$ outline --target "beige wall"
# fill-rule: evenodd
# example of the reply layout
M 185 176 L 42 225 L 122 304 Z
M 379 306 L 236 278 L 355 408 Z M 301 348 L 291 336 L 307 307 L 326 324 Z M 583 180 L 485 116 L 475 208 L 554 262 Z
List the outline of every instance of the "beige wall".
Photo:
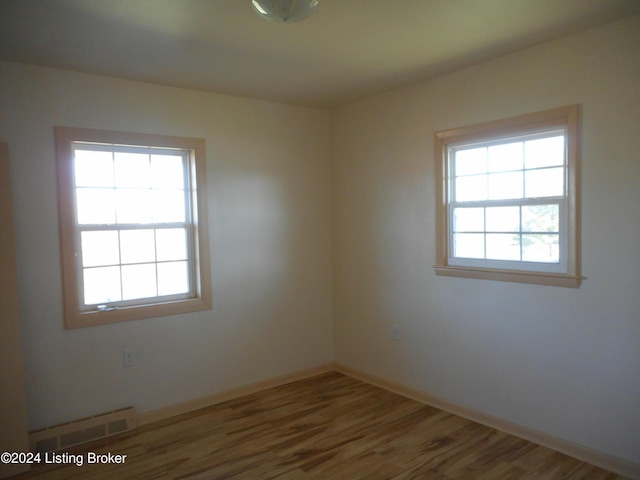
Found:
M 26 397 L 25 390 L 20 316 L 18 309 L 18 295 L 11 191 L 10 184 L 9 153 L 7 144 L 0 141 L 0 304 L 0 393 L 0 447 L 0 452 L 24 452 L 28 450 Z M 0 479 L 28 470 L 28 465 L 0 463 Z
M 635 462 L 640 465 L 640 254 L 638 248 L 640 220 L 640 16 L 627 21 L 593 30 L 468 68 L 434 80 L 355 103 L 333 112 L 334 156 L 335 345 L 337 362 L 494 416 Z M 582 105 L 583 284 L 579 290 L 435 276 L 432 266 L 435 262 L 433 134 L 437 131 L 577 103 Z M 401 341 L 392 340 L 391 324 L 400 325 Z
M 29 417 L 29 428 L 35 429 L 131 405 L 143 412 L 332 361 L 332 328 L 329 181 L 329 114 L 324 111 L 262 102 L 61 71 L 0 63 L 1 93 L 0 138 L 7 141 L 12 153 L 12 177 Z M 201 137 L 207 141 L 210 237 L 214 309 L 210 311 L 75 330 L 63 330 L 53 131 L 55 125 Z M 139 363 L 132 368 L 123 368 L 122 348 L 135 348 Z

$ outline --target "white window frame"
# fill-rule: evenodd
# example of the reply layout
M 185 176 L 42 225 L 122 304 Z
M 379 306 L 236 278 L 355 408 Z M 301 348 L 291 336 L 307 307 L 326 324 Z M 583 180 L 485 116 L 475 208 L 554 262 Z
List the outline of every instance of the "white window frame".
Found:
M 65 318 L 65 328 L 75 328 L 211 309 L 211 292 L 207 212 L 205 143 L 203 139 L 64 127 L 55 127 L 59 209 Z M 185 176 L 187 193 L 185 222 L 178 224 L 144 224 L 88 226 L 79 224 L 77 220 L 74 157 L 76 148 L 93 150 L 147 152 L 169 152 L 184 156 L 186 161 Z M 186 227 L 188 234 L 189 293 L 168 295 L 96 305 L 84 305 L 83 274 L 80 233 L 97 228 L 102 231 L 113 230 L 166 228 L 177 226 Z
M 581 282 L 579 240 L 579 154 L 578 149 L 579 109 L 577 105 L 573 105 L 535 113 L 435 133 L 436 215 L 436 261 L 434 268 L 437 275 L 515 282 L 578 288 Z M 473 206 L 474 202 L 457 203 L 453 200 L 454 178 L 451 159 L 456 149 L 476 144 L 480 146 L 505 143 L 520 139 L 551 135 L 551 132 L 563 132 L 565 139 L 565 192 L 563 196 L 509 200 L 494 200 L 474 203 L 477 207 L 496 206 L 509 206 L 541 204 L 557 204 L 559 208 L 559 241 L 560 262 L 554 263 L 460 258 L 453 255 L 453 208 L 457 206 Z

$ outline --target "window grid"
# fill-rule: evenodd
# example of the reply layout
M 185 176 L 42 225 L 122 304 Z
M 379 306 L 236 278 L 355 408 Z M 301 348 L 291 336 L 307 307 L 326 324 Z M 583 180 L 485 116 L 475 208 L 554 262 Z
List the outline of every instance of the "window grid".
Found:
M 117 302 L 119 304 L 130 304 L 139 303 L 139 299 L 125 299 L 123 288 L 124 281 L 123 276 L 122 267 L 148 265 L 155 265 L 155 279 L 156 291 L 160 292 L 160 284 L 159 273 L 157 265 L 168 265 L 178 263 L 188 262 L 189 255 L 185 255 L 185 259 L 167 260 L 158 260 L 157 247 L 157 230 L 163 230 L 174 229 L 177 225 L 167 225 L 163 226 L 158 226 L 152 229 L 148 228 L 130 230 L 152 230 L 154 238 L 153 244 L 154 250 L 154 260 L 143 262 L 123 262 L 121 256 L 121 240 L 120 235 L 127 228 L 119 228 L 114 230 L 106 226 L 99 230 L 83 228 L 79 233 L 90 231 L 114 231 L 118 233 L 118 240 L 119 246 L 118 250 L 119 258 L 117 262 L 107 263 L 101 265 L 89 266 L 81 265 L 82 273 L 82 278 L 84 278 L 87 272 L 93 270 L 106 267 L 118 267 L 120 280 L 120 294 L 119 299 L 108 299 L 102 302 L 86 302 L 86 298 L 84 305 L 89 305 L 112 304 Z M 186 292 L 178 294 L 170 295 L 157 294 L 146 298 L 165 297 L 169 299 L 187 298 L 192 296 L 193 288 L 193 275 L 189 275 L 188 280 L 188 288 Z M 84 291 L 84 281 L 80 284 L 81 288 L 81 299 L 85 298 Z M 189 230 L 186 226 L 184 229 Z
M 449 182 L 448 223 L 450 227 L 448 234 L 450 262 L 454 264 L 470 260 L 472 264 L 500 267 L 501 263 L 509 268 L 551 271 L 558 271 L 566 265 L 565 254 L 567 249 L 562 245 L 566 240 L 559 221 L 558 229 L 537 231 L 523 230 L 523 207 L 531 205 L 556 205 L 560 216 L 564 217 L 563 210 L 567 181 L 566 129 L 553 128 L 542 131 L 531 132 L 512 137 L 508 137 L 482 142 L 451 144 L 447 150 L 447 167 Z M 535 165 L 535 159 L 526 150 L 528 141 L 555 139 L 562 137 L 562 160 L 548 165 Z M 493 207 L 519 207 L 518 231 L 492 230 L 487 229 L 487 210 Z M 561 172 L 561 192 L 557 190 L 558 195 L 528 195 L 532 189 L 535 194 L 535 188 L 527 185 L 528 172 Z M 518 237 L 518 259 L 488 253 L 489 243 L 489 235 L 510 234 Z M 465 208 L 483 208 L 483 229 L 470 231 L 458 230 L 454 216 L 457 209 Z M 551 260 L 525 258 L 525 240 L 531 241 L 538 234 L 538 240 L 542 240 L 546 236 L 557 235 L 557 249 L 552 244 L 548 249 Z M 491 187 L 491 181 L 501 174 L 520 173 L 520 191 L 513 194 L 499 195 Z M 516 146 L 521 157 L 516 159 L 513 165 L 490 167 L 490 148 L 495 147 Z M 461 234 L 482 236 L 481 255 L 458 254 L 459 250 L 456 241 Z M 482 150 L 484 159 L 469 171 L 464 171 L 459 174 L 458 153 Z M 484 186 L 469 199 L 465 199 L 463 194 L 458 195 L 459 179 L 479 179 Z
M 460 234 L 474 234 L 483 235 L 484 242 L 482 258 L 498 260 L 487 255 L 487 235 L 508 235 L 518 236 L 519 253 L 517 261 L 524 261 L 522 237 L 528 235 L 554 235 L 561 236 L 561 230 L 559 227 L 554 230 L 527 230 L 523 229 L 523 217 L 522 208 L 529 205 L 552 206 L 556 206 L 558 210 L 558 216 L 562 210 L 563 201 L 559 198 L 551 198 L 547 199 L 520 203 L 507 202 L 493 203 L 488 206 L 484 205 L 480 206 L 475 205 L 471 207 L 464 203 L 458 204 L 457 203 L 451 204 L 449 222 L 452 227 L 453 234 L 450 239 L 450 251 L 455 252 L 455 235 Z M 468 229 L 458 229 L 455 220 L 455 213 L 456 209 L 471 208 L 483 208 L 483 224 L 487 226 L 487 208 L 492 208 L 492 206 L 505 206 L 516 207 L 519 209 L 518 220 L 518 228 L 513 230 L 493 230 L 485 227 L 483 231 Z
M 138 147 L 122 147 L 110 145 L 97 145 L 74 141 L 73 149 L 75 166 L 75 153 L 78 151 L 111 153 L 111 170 L 114 182 L 112 186 L 96 186 L 76 185 L 74 175 L 74 186 L 76 190 L 76 215 L 78 243 L 83 251 L 82 232 L 117 232 L 117 263 L 108 262 L 98 265 L 84 266 L 83 255 L 78 255 L 79 283 L 79 291 L 80 310 L 103 310 L 123 306 L 143 304 L 147 301 L 170 301 L 193 297 L 195 293 L 193 254 L 192 208 L 189 196 L 190 188 L 190 178 L 188 164 L 188 152 L 183 150 L 161 149 Z M 118 192 L 127 188 L 117 186 L 116 153 L 145 154 L 151 172 L 152 156 L 180 156 L 183 180 L 181 189 L 155 188 L 152 183 L 144 187 L 128 186 L 129 189 L 143 191 L 180 190 L 184 201 L 184 221 L 176 222 L 160 222 L 148 221 L 144 223 L 120 223 L 123 211 L 118 203 Z M 114 203 L 114 223 L 81 223 L 78 209 L 79 199 L 78 192 L 82 189 L 113 191 Z M 85 289 L 87 273 L 109 267 L 118 269 L 119 298 L 113 299 L 106 298 L 102 301 L 87 302 Z M 123 241 L 123 232 L 135 232 L 152 231 L 153 261 L 125 262 L 122 257 Z M 158 230 L 168 231 L 171 229 L 180 229 L 185 232 L 185 257 L 178 260 L 158 260 Z M 126 295 L 125 286 L 128 280 L 125 276 L 125 269 L 143 265 L 153 265 L 154 275 L 153 295 Z M 159 265 L 165 265 L 186 262 L 187 270 L 187 286 L 179 292 L 171 294 L 161 294 Z

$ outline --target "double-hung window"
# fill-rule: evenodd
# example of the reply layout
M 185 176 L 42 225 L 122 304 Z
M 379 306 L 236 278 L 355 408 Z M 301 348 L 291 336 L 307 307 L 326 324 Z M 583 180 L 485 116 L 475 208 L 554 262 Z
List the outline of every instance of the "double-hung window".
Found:
M 573 287 L 579 287 L 577 223 L 577 106 L 571 106 L 495 122 L 436 133 L 436 171 L 439 179 L 437 193 L 437 251 L 436 274 Z
M 57 127 L 56 132 L 66 326 L 71 328 L 208 309 L 211 304 L 206 216 L 204 140 L 196 139 Z

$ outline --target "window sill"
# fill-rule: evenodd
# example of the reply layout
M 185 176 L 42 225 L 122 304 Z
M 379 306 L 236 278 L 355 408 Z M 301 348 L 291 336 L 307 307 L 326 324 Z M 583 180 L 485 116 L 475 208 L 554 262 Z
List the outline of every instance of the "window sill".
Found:
M 105 310 L 95 310 L 83 312 L 74 312 L 70 315 L 66 315 L 66 328 L 70 329 L 77 328 L 101 325 L 134 320 L 202 311 L 211 309 L 211 302 L 201 298 L 193 298 L 189 299 L 173 301 L 169 302 L 125 307 L 121 307 Z
M 436 265 L 434 267 L 436 275 L 443 276 L 466 278 L 500 281 L 552 286 L 570 288 L 579 288 L 583 277 L 573 275 L 538 272 L 505 270 L 478 268 L 455 266 L 446 266 Z

